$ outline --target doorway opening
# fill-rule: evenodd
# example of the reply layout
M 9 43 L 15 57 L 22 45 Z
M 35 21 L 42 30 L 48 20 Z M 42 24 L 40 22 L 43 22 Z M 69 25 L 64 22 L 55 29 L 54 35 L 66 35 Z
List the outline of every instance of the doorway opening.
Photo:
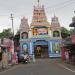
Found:
M 36 58 L 48 58 L 49 57 L 48 54 L 48 45 L 36 45 L 34 48 L 35 59 Z

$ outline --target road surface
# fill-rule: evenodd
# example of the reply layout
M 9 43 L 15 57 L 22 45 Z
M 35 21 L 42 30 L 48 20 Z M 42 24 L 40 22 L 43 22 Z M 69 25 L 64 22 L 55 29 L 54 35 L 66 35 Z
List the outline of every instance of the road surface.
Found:
M 0 72 L 0 75 L 75 75 L 75 70 L 71 68 L 66 67 L 66 66 L 59 62 L 53 59 L 37 59 L 35 63 L 27 64 L 21 64 L 14 67 L 10 69 L 3 72 Z

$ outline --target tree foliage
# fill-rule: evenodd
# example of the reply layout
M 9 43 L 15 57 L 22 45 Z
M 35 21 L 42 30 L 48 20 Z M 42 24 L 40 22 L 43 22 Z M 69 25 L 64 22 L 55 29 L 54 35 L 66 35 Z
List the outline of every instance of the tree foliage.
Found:
M 3 32 L 0 33 L 0 38 L 9 38 L 13 36 L 13 35 L 10 28 L 8 29 L 4 29 Z
M 20 43 L 19 44 L 20 36 L 20 31 L 17 31 L 16 35 L 14 37 L 14 41 L 15 47 L 18 47 Z
M 66 27 L 61 27 L 61 35 L 63 39 L 68 38 L 66 37 L 70 36 L 70 31 L 65 28 Z

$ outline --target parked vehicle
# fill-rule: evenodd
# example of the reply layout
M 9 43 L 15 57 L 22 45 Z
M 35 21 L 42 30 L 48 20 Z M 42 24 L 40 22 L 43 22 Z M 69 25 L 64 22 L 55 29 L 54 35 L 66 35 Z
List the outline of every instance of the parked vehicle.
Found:
M 30 62 L 30 58 L 28 54 L 24 54 L 24 52 L 20 52 L 19 55 L 19 62 L 21 62 L 26 63 L 26 64 Z
M 25 64 L 29 63 L 29 58 L 28 54 L 25 54 L 24 57 L 24 63 L 27 63 Z

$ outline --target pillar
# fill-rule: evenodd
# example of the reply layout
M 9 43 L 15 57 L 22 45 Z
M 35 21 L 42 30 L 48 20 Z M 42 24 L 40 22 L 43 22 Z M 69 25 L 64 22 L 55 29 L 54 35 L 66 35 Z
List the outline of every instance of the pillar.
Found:
M 48 34 L 51 38 L 52 37 L 50 28 L 48 28 Z
M 49 47 L 48 53 L 49 51 L 49 56 L 50 58 L 50 54 L 54 51 L 52 51 L 52 42 L 50 40 L 48 46 L 49 44 L 48 48 Z
M 34 43 L 30 42 L 30 49 L 29 53 L 31 58 L 33 58 L 30 60 L 32 60 L 34 64 L 35 60 L 35 56 L 34 53 L 33 44 Z
M 32 36 L 32 30 L 29 30 L 29 31 L 28 35 L 30 39 Z

